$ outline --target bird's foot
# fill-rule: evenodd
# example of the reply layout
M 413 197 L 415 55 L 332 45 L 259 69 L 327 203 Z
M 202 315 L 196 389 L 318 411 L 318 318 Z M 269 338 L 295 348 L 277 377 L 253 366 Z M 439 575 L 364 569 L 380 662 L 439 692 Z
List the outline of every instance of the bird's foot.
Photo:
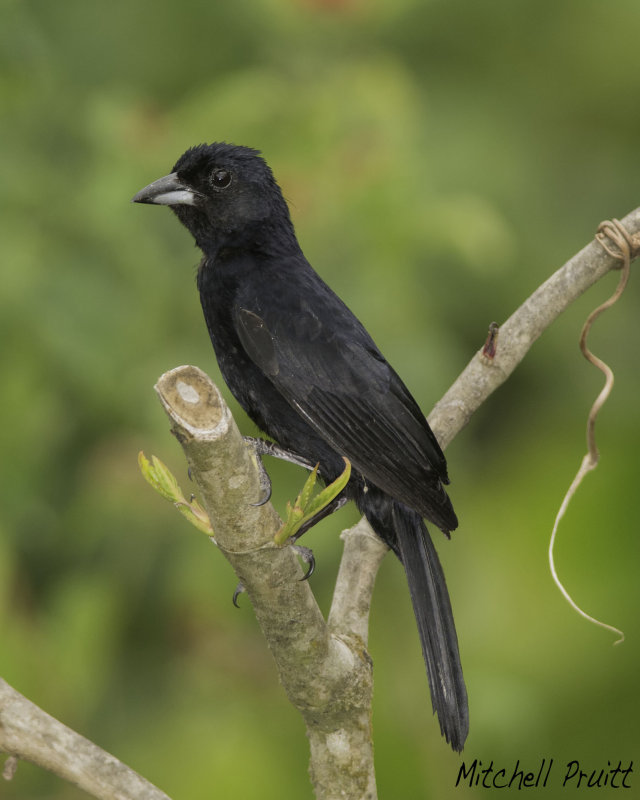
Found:
M 256 454 L 260 456 L 267 455 L 301 466 L 311 471 L 315 466 L 315 462 L 311 462 L 294 452 L 281 447 L 274 442 L 254 437 L 243 437 L 246 444 L 252 448 Z
M 341 507 L 347 502 L 347 498 L 343 496 L 337 497 L 312 517 L 302 524 L 289 541 L 293 549 L 309 567 L 302 580 L 308 580 L 315 570 L 316 563 L 314 555 L 311 549 L 296 544 L 297 540 L 321 520 L 329 515 Z
M 263 505 L 269 501 L 271 497 L 272 491 L 271 481 L 262 462 L 260 456 L 269 455 L 274 457 L 305 468 L 309 470 L 313 469 L 315 465 L 294 452 L 281 447 L 273 442 L 254 437 L 243 437 L 246 445 L 248 446 L 255 452 L 260 472 L 260 481 L 262 492 L 260 499 L 251 505 L 258 506 Z
M 309 579 L 315 570 L 315 558 L 312 550 L 306 547 L 294 544 L 290 545 L 294 551 L 308 567 L 307 571 L 301 579 L 301 581 L 305 581 Z
M 256 462 L 259 472 L 259 478 L 261 490 L 261 495 L 259 500 L 250 504 L 253 506 L 260 506 L 265 504 L 270 500 L 272 493 L 272 486 L 270 478 L 263 464 L 260 456 L 264 454 L 258 443 L 264 441 L 251 437 L 243 437 L 245 444 L 255 452 L 256 458 Z

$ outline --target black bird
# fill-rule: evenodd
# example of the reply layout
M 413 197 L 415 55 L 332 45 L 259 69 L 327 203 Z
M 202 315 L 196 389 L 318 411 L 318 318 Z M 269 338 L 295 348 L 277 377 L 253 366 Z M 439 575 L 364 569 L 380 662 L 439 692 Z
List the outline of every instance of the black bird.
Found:
M 434 705 L 443 735 L 455 751 L 462 750 L 468 731 L 468 707 L 453 616 L 443 572 L 423 517 L 448 534 L 459 524 L 443 484 L 449 484 L 445 457 L 419 406 L 357 318 L 311 267 L 300 248 L 286 203 L 268 165 L 256 150 L 224 143 L 194 146 L 182 155 L 169 174 L 141 190 L 132 201 L 170 206 L 203 253 L 197 280 L 204 316 L 223 377 L 237 400 L 257 426 L 283 447 L 313 464 L 318 463 L 321 479 L 330 483 L 344 470 L 343 455 L 353 463 L 352 475 L 344 493 L 355 502 L 377 533 L 399 558 L 406 572 Z

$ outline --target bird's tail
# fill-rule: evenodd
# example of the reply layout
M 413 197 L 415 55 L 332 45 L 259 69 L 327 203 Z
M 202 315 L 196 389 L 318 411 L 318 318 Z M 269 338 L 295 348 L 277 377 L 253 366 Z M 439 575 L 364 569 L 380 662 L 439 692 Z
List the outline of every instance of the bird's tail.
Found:
M 442 734 L 454 750 L 460 752 L 463 748 L 469 729 L 469 719 L 467 694 L 462 671 L 455 625 L 448 592 L 443 571 L 429 533 L 421 517 L 407 507 L 393 502 L 392 517 L 398 552 L 406 573 L 429 681 L 433 708 L 437 714 Z

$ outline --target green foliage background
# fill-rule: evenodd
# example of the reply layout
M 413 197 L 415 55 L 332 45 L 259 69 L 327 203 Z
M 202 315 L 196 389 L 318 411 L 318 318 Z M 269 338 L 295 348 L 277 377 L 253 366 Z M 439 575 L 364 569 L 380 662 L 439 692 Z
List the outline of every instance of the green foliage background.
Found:
M 640 6 L 632 0 L 375 0 L 240 0 L 221 2 L 5 0 L 0 11 L 1 332 L 0 674 L 43 708 L 117 755 L 176 798 L 309 798 L 303 724 L 288 706 L 246 598 L 239 612 L 229 602 L 236 580 L 218 553 L 144 484 L 135 461 L 139 449 L 158 454 L 188 484 L 180 453 L 151 387 L 161 372 L 182 363 L 196 363 L 219 379 L 193 284 L 199 255 L 169 211 L 129 205 L 135 191 L 169 170 L 184 148 L 203 141 L 226 140 L 261 148 L 285 189 L 306 255 L 358 314 L 427 411 L 483 342 L 488 323 L 505 319 L 526 295 L 591 238 L 600 219 L 623 215 L 639 204 L 640 74 L 637 55 Z M 542 756 L 556 760 L 546 797 L 562 796 L 563 765 L 575 758 L 589 771 L 638 756 L 638 450 L 638 279 L 633 273 L 629 292 L 592 332 L 592 346 L 615 368 L 618 385 L 600 420 L 601 467 L 588 477 L 560 531 L 556 557 L 562 577 L 579 603 L 627 632 L 624 646 L 573 615 L 552 584 L 545 552 L 556 508 L 583 455 L 585 416 L 602 379 L 578 357 L 577 340 L 583 317 L 614 288 L 614 276 L 597 286 L 548 331 L 510 381 L 492 398 L 448 450 L 453 496 L 462 524 L 451 543 L 439 542 L 452 596 L 471 701 L 471 732 L 463 759 L 537 769 Z M 401 568 L 389 557 L 382 568 L 372 613 L 371 645 L 376 681 L 374 719 L 379 790 L 382 798 L 482 797 L 483 789 L 453 788 L 461 759 L 447 750 L 431 717 L 427 686 Z M 312 583 L 326 608 L 341 550 L 336 532 L 356 519 L 351 509 L 308 535 L 320 564 Z M 1 797 L 70 800 L 82 792 L 25 763 Z M 300 471 L 270 463 L 279 508 L 302 486 Z M 237 412 L 247 434 L 253 426 Z

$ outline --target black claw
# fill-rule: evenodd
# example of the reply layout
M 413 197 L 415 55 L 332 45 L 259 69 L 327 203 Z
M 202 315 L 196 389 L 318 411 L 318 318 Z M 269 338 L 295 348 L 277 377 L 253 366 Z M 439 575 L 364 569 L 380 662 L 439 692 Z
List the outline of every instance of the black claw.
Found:
M 316 558 L 312 557 L 309 564 L 309 567 L 305 575 L 299 580 L 304 581 L 305 581 L 309 579 L 311 577 L 315 570 L 315 559 Z
M 265 471 L 263 475 L 266 475 L 268 481 L 269 481 L 267 485 L 263 485 L 264 494 L 257 502 L 249 504 L 252 506 L 257 507 L 264 505 L 271 499 L 272 491 L 272 486 L 271 482 L 268 478 Z
M 315 557 L 312 550 L 309 548 L 298 545 L 292 544 L 291 547 L 301 558 L 305 563 L 309 565 L 308 569 L 304 576 L 299 580 L 306 581 L 311 577 L 315 570 L 316 564 Z
M 239 609 L 240 607 L 237 600 L 240 595 L 246 591 L 244 585 L 240 581 L 235 589 L 232 600 L 234 606 Z
M 258 501 L 249 505 L 256 507 L 264 505 L 270 500 L 272 493 L 272 486 L 270 478 L 260 458 L 265 452 L 262 446 L 268 444 L 260 439 L 254 439 L 250 437 L 244 437 L 245 443 L 255 451 L 259 473 L 260 483 L 262 491 L 262 495 Z

